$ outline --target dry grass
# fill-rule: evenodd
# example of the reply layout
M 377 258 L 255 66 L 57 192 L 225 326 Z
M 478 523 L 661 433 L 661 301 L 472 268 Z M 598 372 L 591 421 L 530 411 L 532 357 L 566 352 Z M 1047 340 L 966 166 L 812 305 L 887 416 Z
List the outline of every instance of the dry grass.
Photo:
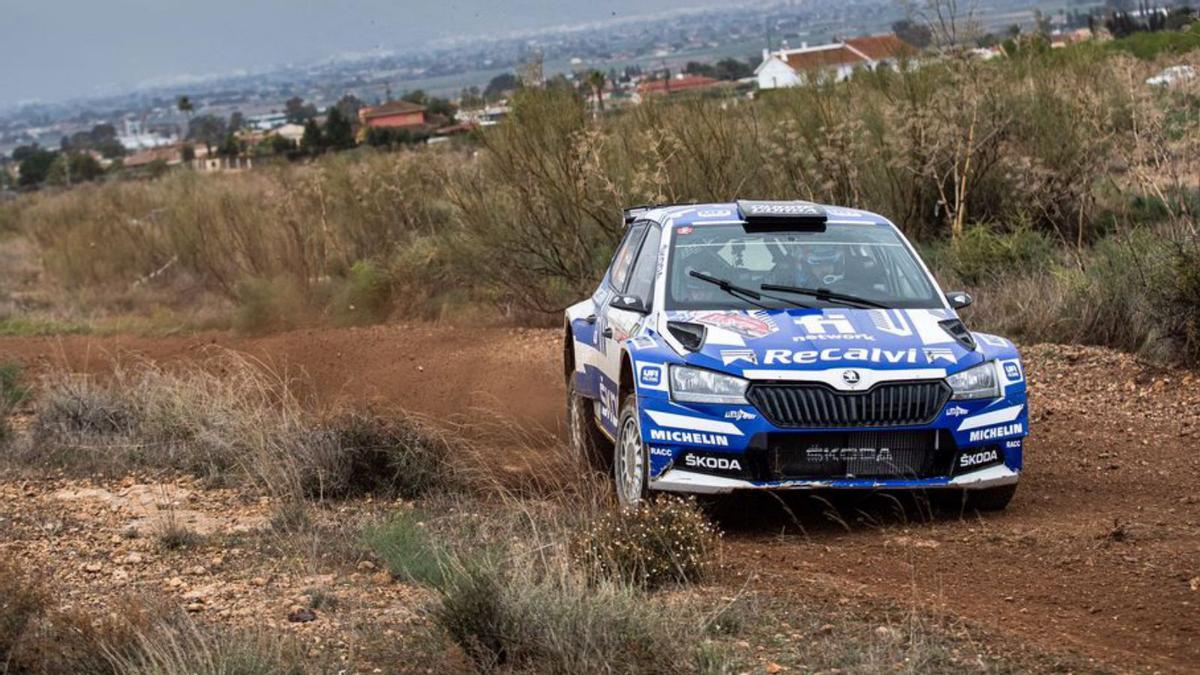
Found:
M 166 602 L 150 598 L 124 597 L 101 609 L 56 606 L 53 594 L 43 581 L 27 573 L 6 556 L 0 559 L 0 672 L 25 673 L 78 673 L 82 675 L 127 675 L 131 673 L 198 674 L 301 672 L 299 654 L 290 640 L 203 627 Z
M 515 317 L 520 309 L 553 310 L 590 291 L 621 231 L 619 207 L 651 201 L 727 200 L 739 196 L 817 200 L 879 209 L 917 239 L 935 239 L 976 221 L 1010 228 L 1024 223 L 1067 243 L 1091 239 L 1100 232 L 1097 217 L 1122 190 L 1153 194 L 1112 167 L 1155 167 L 1145 150 L 1195 135 L 1187 95 L 1159 97 L 1141 83 L 1155 68 L 1124 56 L 1075 49 L 983 63 L 953 60 L 900 72 L 863 73 L 842 84 L 772 92 L 755 101 L 699 99 L 648 103 L 619 116 L 594 121 L 571 91 L 530 89 L 519 93 L 508 121 L 480 136 L 481 152 L 436 149 L 386 153 L 364 150 L 235 177 L 178 172 L 146 183 L 111 183 L 28 197 L 8 217 L 38 246 L 50 277 L 68 289 L 112 289 L 189 283 L 238 303 L 237 323 L 247 330 L 265 330 L 317 319 L 349 324 L 381 320 L 395 311 L 437 317 L 448 304 L 476 303 Z
M 314 402 L 299 398 L 289 377 L 245 356 L 229 352 L 216 352 L 207 360 L 171 369 L 148 363 L 119 364 L 105 377 L 58 371 L 47 374 L 41 384 L 29 447 L 9 454 L 9 461 L 25 467 L 56 467 L 118 475 L 142 469 L 189 473 L 217 482 L 238 481 L 258 485 L 283 501 L 309 498 L 338 499 L 367 494 L 413 498 L 428 490 L 450 487 L 455 483 L 446 461 L 448 442 L 425 424 L 409 416 L 379 412 L 349 412 L 324 421 Z
M 683 502 L 664 503 L 657 516 L 631 516 L 645 525 L 638 532 L 656 535 L 658 545 L 637 550 L 660 554 L 660 560 L 628 555 L 638 575 L 598 574 L 593 560 L 581 561 L 578 534 L 616 508 L 607 486 L 587 480 L 588 472 L 573 473 L 580 484 L 573 489 L 557 491 L 549 485 L 512 484 L 496 478 L 480 481 L 470 493 L 433 495 L 365 532 L 365 540 L 395 578 L 429 587 L 437 594 L 430 616 L 481 670 L 529 672 L 719 672 L 720 655 L 705 646 L 709 616 L 701 600 L 648 592 L 649 581 L 695 582 L 698 570 L 709 568 L 716 553 L 710 525 L 693 507 Z M 563 466 L 572 465 L 561 446 L 540 445 L 525 451 L 545 463 L 560 454 Z M 671 566 L 664 576 L 659 574 L 658 563 Z M 652 577 L 638 576 L 652 570 Z
M 173 444 L 176 458 L 208 453 L 188 446 L 226 447 L 210 438 L 230 440 L 249 460 L 232 463 L 247 487 L 285 496 L 272 528 L 242 541 L 265 555 L 305 559 L 320 567 L 351 568 L 365 557 L 381 563 L 399 580 L 428 588 L 428 623 L 403 637 L 361 634 L 373 643 L 356 645 L 355 664 L 387 664 L 384 654 L 449 667 L 468 664 L 487 672 L 726 673 L 761 667 L 754 652 L 740 652 L 732 643 L 750 638 L 773 654 L 790 655 L 793 647 L 778 642 L 779 625 L 787 621 L 809 636 L 791 664 L 797 669 L 832 667 L 863 671 L 953 672 L 953 666 L 974 669 L 971 644 L 935 625 L 881 618 L 884 630 L 861 619 L 832 618 L 824 605 L 788 603 L 785 613 L 764 613 L 759 596 L 713 582 L 719 543 L 705 517 L 690 503 L 671 499 L 631 514 L 616 510 L 610 490 L 543 437 L 510 427 L 505 442 L 538 441 L 520 450 L 541 466 L 576 467 L 576 474 L 541 483 L 484 477 L 485 449 L 466 445 L 459 450 L 474 489 L 461 491 L 461 476 L 445 476 L 442 450 L 412 452 L 434 441 L 406 421 L 365 412 L 319 421 L 305 404 L 277 390 L 287 379 L 239 380 L 251 392 L 229 393 L 207 376 L 189 370 L 171 371 L 129 369 L 84 398 L 103 400 L 101 421 L 127 414 L 120 425 L 55 412 L 57 434 L 93 448 L 116 440 Z M 304 658 L 293 643 L 267 634 L 214 627 L 149 603 L 112 612 L 113 619 L 53 609 L 38 585 L 0 563 L 0 646 L 18 655 L 24 671 L 133 673 L 322 672 L 330 665 Z M 314 462 L 361 462 L 355 472 L 379 469 L 382 478 L 341 494 L 389 494 L 404 502 L 315 504 L 330 493 L 303 491 L 295 476 L 313 475 L 307 450 L 272 437 L 295 428 L 345 450 Z M 185 557 L 189 535 L 166 520 L 158 540 Z M 254 364 L 219 361 L 222 378 L 251 378 L 237 370 Z M 231 434 L 246 434 L 240 415 L 254 421 L 256 432 L 248 440 Z M 410 475 L 389 478 L 388 468 L 426 476 L 410 484 Z M 364 518 L 395 509 L 397 513 L 363 527 Z M 178 418 L 194 406 L 191 425 L 181 425 Z M 317 588 L 309 605 L 328 600 Z M 246 401 L 256 401 L 253 413 L 239 412 Z M 111 403 L 124 391 L 126 405 Z M 156 397 L 185 404 L 168 406 Z

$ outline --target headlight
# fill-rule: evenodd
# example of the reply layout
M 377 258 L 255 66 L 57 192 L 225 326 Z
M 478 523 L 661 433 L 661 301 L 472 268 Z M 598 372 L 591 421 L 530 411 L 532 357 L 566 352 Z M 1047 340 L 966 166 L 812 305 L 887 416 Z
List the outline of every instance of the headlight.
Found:
M 749 382 L 744 379 L 703 369 L 673 365 L 670 369 L 671 395 L 673 400 L 681 402 L 728 404 L 746 404 L 745 392 Z
M 947 381 L 953 391 L 952 399 L 970 399 L 995 398 L 1001 395 L 995 362 L 989 361 L 947 377 Z

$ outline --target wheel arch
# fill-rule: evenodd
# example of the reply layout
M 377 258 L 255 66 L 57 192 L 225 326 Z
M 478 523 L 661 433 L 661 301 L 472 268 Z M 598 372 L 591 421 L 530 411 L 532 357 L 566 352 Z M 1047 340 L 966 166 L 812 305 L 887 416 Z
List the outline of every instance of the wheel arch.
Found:
M 575 372 L 576 366 L 575 342 L 573 330 L 569 318 L 564 323 L 563 340 L 562 344 L 563 360 L 563 372 L 564 378 L 568 383 Z
M 623 402 L 626 396 L 636 392 L 636 386 L 633 374 L 632 359 L 629 353 L 626 349 L 622 348 L 618 380 L 618 405 Z

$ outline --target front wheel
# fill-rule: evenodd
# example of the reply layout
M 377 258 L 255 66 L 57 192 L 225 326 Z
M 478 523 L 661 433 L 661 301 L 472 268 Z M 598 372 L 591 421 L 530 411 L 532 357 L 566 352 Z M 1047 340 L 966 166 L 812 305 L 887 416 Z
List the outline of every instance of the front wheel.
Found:
M 621 403 L 618 427 L 617 441 L 614 446 L 613 461 L 613 474 L 615 487 L 620 504 L 627 507 L 637 506 L 648 498 L 648 488 L 647 484 L 648 466 L 646 449 L 642 438 L 635 394 L 631 393 L 626 396 Z

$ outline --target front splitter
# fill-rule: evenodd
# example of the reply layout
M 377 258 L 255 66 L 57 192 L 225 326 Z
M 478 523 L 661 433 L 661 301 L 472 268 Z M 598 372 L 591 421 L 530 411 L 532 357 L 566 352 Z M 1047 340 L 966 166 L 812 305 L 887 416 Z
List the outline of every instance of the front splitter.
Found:
M 711 475 L 678 469 L 670 469 L 658 478 L 650 481 L 649 487 L 654 490 L 698 494 L 721 494 L 741 490 L 807 490 L 830 489 L 863 490 L 957 489 L 976 490 L 1017 483 L 1020 473 L 1004 465 L 997 465 L 954 477 L 944 477 L 924 479 L 868 479 L 850 478 L 773 481 L 750 481 Z

